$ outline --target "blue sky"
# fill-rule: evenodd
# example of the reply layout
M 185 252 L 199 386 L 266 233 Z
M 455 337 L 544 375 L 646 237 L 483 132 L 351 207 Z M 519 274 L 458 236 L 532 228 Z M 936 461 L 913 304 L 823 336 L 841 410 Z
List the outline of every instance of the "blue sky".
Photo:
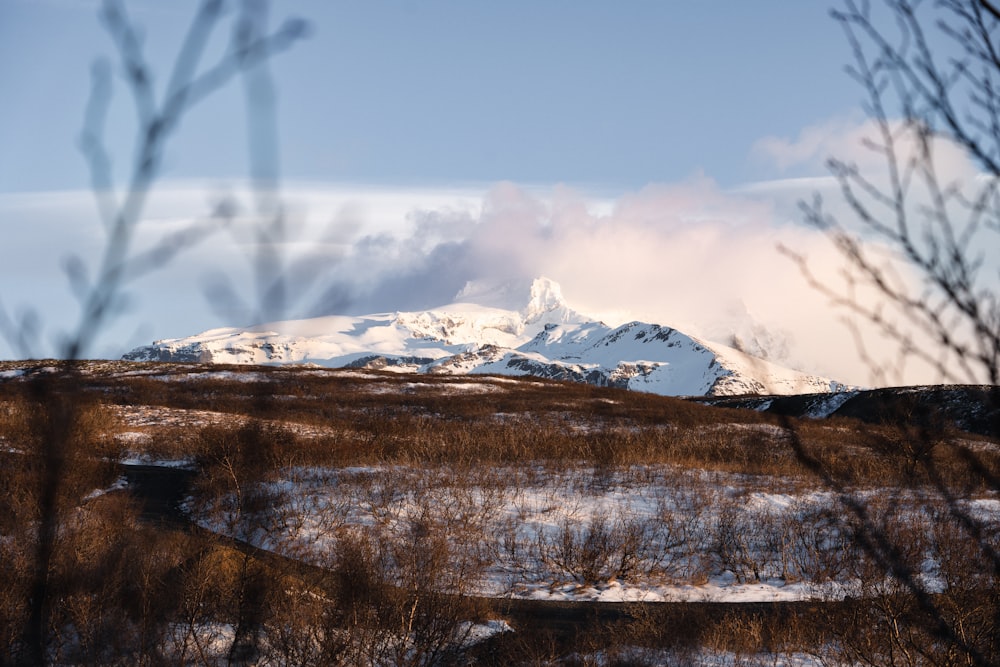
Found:
M 826 2 L 506 0 L 502 3 L 446 0 L 289 0 L 271 3 L 273 24 L 292 16 L 309 20 L 311 37 L 270 61 L 277 92 L 277 121 L 283 196 L 295 235 L 279 248 L 291 273 L 288 317 L 424 308 L 445 303 L 469 280 L 499 280 L 544 274 L 560 282 L 572 306 L 603 316 L 652 320 L 716 340 L 765 332 L 780 362 L 862 384 L 867 376 L 838 313 L 829 309 L 776 248 L 780 242 L 808 254 L 814 270 L 834 274 L 837 258 L 819 234 L 802 226 L 796 203 L 818 192 L 837 195 L 823 162 L 831 153 L 860 157 L 862 91 L 844 73 L 849 47 Z M 93 0 L 0 0 L 0 217 L 6 240 L 0 247 L 0 306 L 17 321 L 34 316 L 40 324 L 31 355 L 51 355 L 79 317 L 63 268 L 69 255 L 92 267 L 104 240 L 89 189 L 90 178 L 78 145 L 94 60 L 116 56 Z M 245 293 L 253 288 L 247 262 L 251 244 L 239 223 L 157 272 L 128 285 L 128 312 L 107 325 L 90 355 L 115 357 L 135 345 L 221 326 L 254 324 L 254 311 L 238 307 L 238 300 L 205 297 L 224 279 Z M 153 198 L 143 211 L 136 246 L 141 248 L 205 215 L 220 193 L 241 193 L 248 165 L 246 113 L 241 86 L 232 83 L 190 111 L 167 147 Z M 161 90 L 197 2 L 134 0 L 123 4 L 142 32 L 144 50 Z M 123 184 L 132 165 L 136 122 L 130 93 L 117 66 L 104 134 L 116 181 Z M 229 24 L 224 22 L 205 59 L 210 62 L 224 51 Z M 27 354 L 0 336 L 0 359 Z
M 849 52 L 823 2 L 592 2 L 573 0 L 483 2 L 388 0 L 378 2 L 301 0 L 275 3 L 273 19 L 298 15 L 312 22 L 312 37 L 273 63 L 279 91 L 283 177 L 318 182 L 439 185 L 473 182 L 563 183 L 618 189 L 680 179 L 702 171 L 725 186 L 761 179 L 765 166 L 751 157 L 751 147 L 760 137 L 788 134 L 856 107 L 860 94 L 842 71 Z M 0 192 L 42 191 L 85 187 L 89 181 L 76 145 L 88 92 L 90 62 L 113 51 L 92 3 L 85 0 L 1 0 L 0 5 L 0 88 L 4 100 L 0 130 Z M 239 89 L 232 86 L 192 113 L 173 142 L 163 176 L 170 179 L 239 177 L 245 169 Z M 126 5 L 146 34 L 148 56 L 163 78 L 196 3 L 140 0 Z M 122 171 L 133 126 L 125 87 L 120 80 L 108 136 Z

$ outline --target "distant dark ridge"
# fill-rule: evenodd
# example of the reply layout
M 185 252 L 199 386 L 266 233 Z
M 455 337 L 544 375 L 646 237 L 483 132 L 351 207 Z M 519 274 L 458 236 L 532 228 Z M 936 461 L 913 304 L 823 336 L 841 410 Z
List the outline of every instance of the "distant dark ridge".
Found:
M 988 385 L 937 385 L 871 389 L 848 392 L 783 396 L 695 397 L 689 400 L 716 406 L 747 409 L 778 415 L 798 418 L 805 417 L 821 418 L 834 417 L 851 418 L 874 424 L 907 424 L 915 428 L 936 429 L 952 427 L 970 433 L 991 437 L 1000 436 L 1000 387 Z

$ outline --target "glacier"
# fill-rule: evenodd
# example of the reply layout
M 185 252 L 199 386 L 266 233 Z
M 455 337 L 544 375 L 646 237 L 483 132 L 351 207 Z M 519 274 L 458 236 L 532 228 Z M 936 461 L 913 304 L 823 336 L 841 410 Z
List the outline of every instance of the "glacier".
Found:
M 567 380 L 673 396 L 726 396 L 756 394 L 780 395 L 842 391 L 849 388 L 836 381 L 786 368 L 727 346 L 694 337 L 664 325 L 635 321 L 614 327 L 572 309 L 563 298 L 559 284 L 545 277 L 526 281 L 510 281 L 498 284 L 470 282 L 456 295 L 454 303 L 419 312 L 395 312 L 356 316 L 333 316 L 278 322 L 247 328 L 218 328 L 185 338 L 159 340 L 123 355 L 126 360 L 247 364 L 309 364 L 335 368 L 365 368 L 420 373 L 517 375 Z

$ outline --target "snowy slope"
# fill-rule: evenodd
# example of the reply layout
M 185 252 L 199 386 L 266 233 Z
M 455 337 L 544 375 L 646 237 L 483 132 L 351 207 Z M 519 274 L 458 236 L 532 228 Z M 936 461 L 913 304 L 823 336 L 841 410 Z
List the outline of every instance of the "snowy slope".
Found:
M 269 324 L 245 330 L 230 328 L 216 329 L 191 337 L 158 341 L 124 355 L 129 360 L 191 361 L 246 364 L 313 363 L 330 367 L 369 367 L 428 373 L 529 375 L 619 387 L 667 395 L 735 395 L 753 393 L 784 394 L 835 391 L 843 387 L 836 382 L 784 368 L 721 345 L 703 341 L 662 325 L 637 322 L 611 328 L 568 307 L 557 284 L 541 277 L 529 283 L 507 283 L 496 287 L 471 282 L 456 297 L 456 303 L 421 312 L 382 313 L 357 317 L 327 317 Z

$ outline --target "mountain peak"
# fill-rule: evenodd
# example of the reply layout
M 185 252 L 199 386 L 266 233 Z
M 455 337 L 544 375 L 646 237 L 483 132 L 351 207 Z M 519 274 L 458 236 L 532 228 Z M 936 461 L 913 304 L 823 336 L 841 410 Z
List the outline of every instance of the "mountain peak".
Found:
M 559 284 L 545 276 L 532 279 L 520 279 L 501 281 L 468 281 L 455 297 L 455 302 L 468 302 L 478 305 L 519 312 L 529 321 L 551 311 L 567 307 Z
M 522 311 L 528 320 L 532 319 L 550 311 L 567 307 L 559 284 L 545 277 L 539 277 L 532 281 L 529 291 L 530 298 L 527 305 Z
M 659 324 L 635 322 L 614 328 L 572 310 L 564 301 L 559 284 L 544 278 L 501 282 L 471 281 L 455 296 L 456 302 L 428 311 L 384 313 L 355 317 L 328 317 L 243 330 L 225 329 L 183 339 L 165 340 L 132 351 L 125 356 L 132 360 L 207 361 L 222 363 L 318 363 L 325 366 L 387 368 L 427 373 L 529 375 L 620 387 L 671 395 L 716 395 L 746 393 L 800 393 L 806 391 L 830 391 L 839 386 L 827 379 L 802 374 L 720 345 L 710 344 Z

